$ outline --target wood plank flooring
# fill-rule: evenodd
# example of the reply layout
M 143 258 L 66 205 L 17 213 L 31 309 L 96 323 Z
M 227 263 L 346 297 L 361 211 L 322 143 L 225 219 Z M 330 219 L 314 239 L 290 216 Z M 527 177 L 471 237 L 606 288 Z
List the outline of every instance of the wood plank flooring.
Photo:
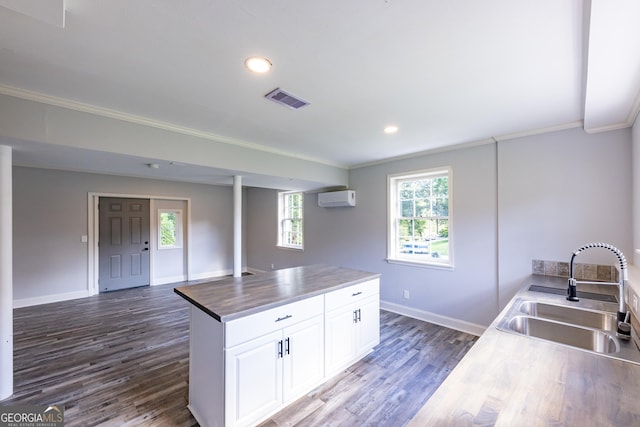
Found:
M 477 337 L 457 331 L 381 310 L 381 342 L 371 354 L 264 422 L 260 427 L 289 426 L 379 426 L 389 427 L 404 426 L 418 411 L 476 341 Z
M 198 426 L 186 407 L 188 400 L 188 358 L 189 304 L 172 291 L 180 283 L 119 291 L 77 300 L 14 309 L 14 395 L 0 405 L 39 404 L 57 404 L 65 406 L 65 426 Z M 403 426 L 413 416 L 477 339 L 473 336 L 381 310 L 381 343 L 373 353 L 271 418 L 262 426 Z

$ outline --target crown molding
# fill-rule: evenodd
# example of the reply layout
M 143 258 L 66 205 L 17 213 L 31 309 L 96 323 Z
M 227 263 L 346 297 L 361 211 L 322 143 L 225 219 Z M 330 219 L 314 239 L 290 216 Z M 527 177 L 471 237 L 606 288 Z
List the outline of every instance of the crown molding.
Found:
M 634 125 L 637 118 L 640 113 L 640 90 L 636 95 L 629 114 L 627 118 L 627 124 L 628 122 L 630 127 Z
M 583 121 L 581 120 L 549 127 L 535 129 L 526 131 L 495 136 L 479 140 L 460 143 L 443 147 L 438 147 L 422 151 L 371 162 L 363 163 L 351 166 L 350 169 L 354 169 L 382 164 L 402 160 L 419 156 L 430 155 L 474 147 L 489 144 L 506 141 L 519 138 L 575 128 L 583 126 Z
M 595 127 L 589 127 L 585 126 L 585 132 L 592 134 L 628 128 L 633 126 L 637 118 L 640 113 L 640 91 L 638 91 L 632 103 L 625 121 L 609 124 L 601 126 Z
M 591 134 L 600 133 L 610 131 L 618 130 L 628 128 L 632 126 L 633 122 L 624 121 L 626 122 L 616 123 L 599 127 L 587 128 L 584 129 L 586 133 Z
M 538 135 L 548 133 L 581 127 L 585 126 L 583 120 L 575 121 L 548 127 L 534 129 L 526 131 L 513 133 L 494 136 L 493 139 L 497 142 L 510 140 L 525 137 Z
M 344 169 L 349 169 L 346 165 L 338 164 L 307 156 L 296 154 L 273 148 L 196 129 L 146 117 L 75 101 L 0 84 L 0 94 L 53 106 L 60 107 L 81 112 L 140 125 L 203 139 L 268 153 Z

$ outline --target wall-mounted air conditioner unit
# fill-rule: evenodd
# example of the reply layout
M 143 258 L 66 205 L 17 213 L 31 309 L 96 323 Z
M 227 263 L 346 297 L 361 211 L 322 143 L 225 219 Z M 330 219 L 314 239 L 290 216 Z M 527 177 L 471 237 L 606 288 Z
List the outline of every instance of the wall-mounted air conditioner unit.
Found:
M 346 190 L 342 191 L 335 191 L 322 193 L 318 193 L 318 205 L 321 207 L 351 207 L 356 206 L 356 194 L 354 190 Z

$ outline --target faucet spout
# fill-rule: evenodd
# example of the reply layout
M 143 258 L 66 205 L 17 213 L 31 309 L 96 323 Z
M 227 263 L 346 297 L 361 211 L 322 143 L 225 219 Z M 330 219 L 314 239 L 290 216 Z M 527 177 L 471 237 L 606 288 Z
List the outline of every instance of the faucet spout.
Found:
M 628 277 L 627 268 L 627 262 L 625 256 L 619 249 L 612 245 L 604 243 L 595 242 L 584 245 L 575 251 L 572 255 L 570 263 L 570 277 L 568 283 L 567 300 L 572 301 L 579 301 L 577 294 L 577 283 L 612 284 L 617 285 L 619 289 L 619 309 L 617 314 L 619 322 L 624 322 L 626 317 L 625 291 L 624 287 Z M 591 248 L 602 248 L 607 249 L 614 253 L 618 259 L 619 263 L 619 280 L 617 283 L 603 282 L 590 282 L 576 281 L 574 273 L 574 266 L 575 258 L 582 252 Z

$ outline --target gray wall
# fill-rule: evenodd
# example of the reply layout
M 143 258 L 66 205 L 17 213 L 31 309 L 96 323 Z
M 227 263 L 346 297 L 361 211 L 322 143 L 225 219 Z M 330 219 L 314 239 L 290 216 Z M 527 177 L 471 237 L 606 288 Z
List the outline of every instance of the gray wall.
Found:
M 484 146 L 412 158 L 353 170 L 350 176 L 350 188 L 357 190 L 357 206 L 353 208 L 321 208 L 317 206 L 317 194 L 305 195 L 305 248 L 304 253 L 275 248 L 276 192 L 270 190 L 248 189 L 248 241 L 247 254 L 250 266 L 267 270 L 273 262 L 278 269 L 299 264 L 327 263 L 382 273 L 381 286 L 381 298 L 386 302 L 405 305 L 431 313 L 480 324 L 489 324 L 497 310 L 496 275 L 496 186 L 495 145 Z M 455 269 L 451 271 L 386 263 L 387 174 L 431 168 L 450 164 L 453 169 L 453 197 Z M 409 290 L 410 300 L 403 300 L 403 290 Z
M 195 277 L 206 277 L 226 271 L 231 272 L 233 265 L 233 193 L 231 187 L 191 184 L 91 174 L 18 167 L 14 167 L 13 174 L 14 244 L 14 300 L 20 300 L 67 294 L 80 293 L 87 290 L 88 243 L 81 243 L 81 236 L 88 234 L 87 218 L 88 192 L 180 197 L 191 198 L 191 262 L 188 269 Z
M 316 193 L 305 194 L 305 252 L 276 248 L 277 191 L 252 188 L 245 189 L 245 248 L 248 267 L 263 270 L 315 263 L 327 263 L 382 273 L 381 296 L 384 302 L 413 314 L 439 317 L 487 326 L 531 271 L 531 259 L 568 260 L 573 249 L 596 239 L 617 245 L 630 259 L 633 252 L 632 214 L 632 140 L 638 144 L 638 135 L 629 129 L 589 135 L 578 128 L 473 147 L 413 157 L 350 170 L 350 187 L 358 192 L 356 208 L 318 208 Z M 87 280 L 87 245 L 79 240 L 87 231 L 87 192 L 99 192 L 192 198 L 190 274 L 198 278 L 233 269 L 232 188 L 14 167 L 14 300 L 86 291 Z M 453 167 L 453 235 L 455 266 L 453 271 L 386 263 L 387 175 L 445 165 Z M 612 263 L 607 254 L 585 254 L 584 261 Z M 409 290 L 410 299 L 403 299 L 403 290 Z
M 627 257 L 629 260 L 633 259 L 633 264 L 636 266 L 640 266 L 640 252 L 636 252 L 636 250 L 640 250 L 640 120 L 636 120 L 632 130 L 632 145 L 633 183 L 632 187 L 633 193 L 633 225 L 633 245 L 634 250 L 633 257 Z
M 579 128 L 503 142 L 499 144 L 499 266 L 500 300 L 503 305 L 509 301 L 531 269 L 531 259 L 569 261 L 573 252 L 584 244 L 595 241 L 610 243 L 622 250 L 631 262 L 632 259 L 632 182 L 631 130 L 627 129 L 589 135 Z M 580 255 L 575 261 L 616 264 L 616 258 L 606 249 L 594 249 Z
M 276 192 L 271 190 L 248 189 L 248 261 L 253 268 L 269 269 L 272 262 L 277 269 L 300 264 L 329 263 L 382 273 L 381 298 L 387 303 L 404 306 L 405 312 L 431 314 L 479 325 L 488 325 L 531 272 L 531 259 L 568 261 L 573 250 L 585 243 L 596 240 L 613 243 L 630 256 L 632 247 L 631 220 L 631 133 L 629 129 L 590 135 L 578 128 L 457 150 L 425 155 L 352 170 L 350 174 L 350 188 L 357 190 L 357 208 L 318 208 L 316 194 L 307 194 L 305 198 L 305 251 L 301 253 L 275 248 Z M 453 171 L 453 233 L 455 268 L 451 271 L 386 263 L 387 175 L 451 164 Z M 613 263 L 607 254 L 596 254 L 592 262 Z M 410 292 L 410 300 L 401 298 L 404 288 Z
M 59 148 L 70 147 L 133 156 L 146 160 L 152 152 L 153 160 L 175 161 L 187 164 L 232 170 L 241 175 L 245 172 L 244 183 L 252 181 L 261 186 L 275 188 L 271 185 L 280 182 L 304 188 L 315 188 L 319 186 L 342 186 L 348 181 L 348 172 L 343 168 L 305 159 L 298 156 L 287 156 L 268 151 L 258 150 L 238 144 L 222 142 L 218 136 L 183 128 L 177 126 L 171 130 L 128 120 L 122 120 L 35 101 L 0 94 L 0 136 L 8 145 L 22 147 L 14 151 L 14 160 L 21 158 L 21 149 L 29 150 L 34 141 L 37 148 L 41 143 L 50 144 Z M 112 171 L 113 165 L 99 165 L 108 173 Z M 225 183 L 231 185 L 232 177 L 228 174 Z M 32 164 L 27 153 L 25 164 Z

